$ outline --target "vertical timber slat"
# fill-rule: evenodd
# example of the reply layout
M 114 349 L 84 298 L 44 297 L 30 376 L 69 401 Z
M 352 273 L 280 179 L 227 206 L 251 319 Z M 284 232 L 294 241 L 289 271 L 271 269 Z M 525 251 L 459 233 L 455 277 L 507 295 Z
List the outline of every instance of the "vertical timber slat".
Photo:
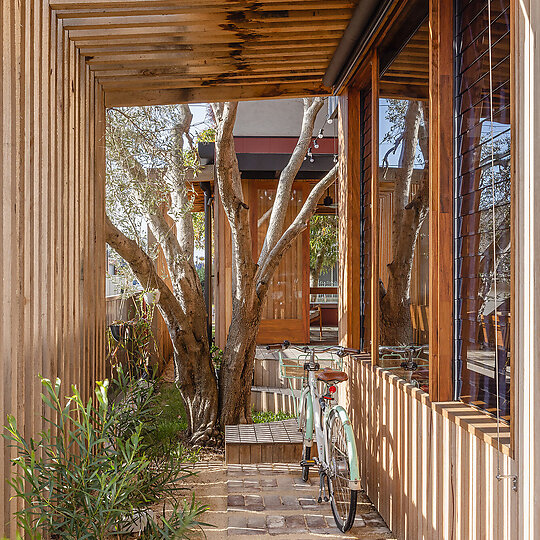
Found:
M 0 28 L 3 44 L 0 93 L 3 120 L 0 129 L 1 208 L 0 231 L 1 310 L 0 335 L 0 416 L 3 425 L 8 414 L 14 415 L 19 428 L 26 437 L 35 436 L 46 427 L 41 416 L 48 411 L 41 405 L 39 376 L 62 379 L 62 394 L 68 395 L 71 384 L 76 384 L 85 398 L 90 394 L 95 379 L 104 377 L 104 242 L 103 231 L 104 209 L 104 100 L 93 76 L 46 1 L 26 0 L 19 2 L 2 2 Z M 0 439 L 0 465 L 2 469 L 0 488 L 0 536 L 16 537 L 13 513 L 19 506 L 6 483 L 13 470 L 9 461 L 15 453 Z

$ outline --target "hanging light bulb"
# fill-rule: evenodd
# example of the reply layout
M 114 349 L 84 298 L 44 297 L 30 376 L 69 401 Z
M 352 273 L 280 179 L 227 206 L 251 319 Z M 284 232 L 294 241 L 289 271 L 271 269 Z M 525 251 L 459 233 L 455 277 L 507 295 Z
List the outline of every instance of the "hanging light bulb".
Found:
M 333 158 L 333 162 L 336 163 L 338 162 L 338 157 L 336 153 Z
M 326 197 L 324 198 L 323 203 L 326 206 L 330 206 L 333 204 L 333 200 L 331 196 L 330 195 L 330 189 L 328 188 Z
M 316 136 L 320 139 L 323 138 L 324 128 L 321 128 L 319 131 L 318 135 Z
M 332 118 L 329 118 L 327 121 L 328 124 L 332 124 L 333 120 Z
M 310 156 L 310 160 L 309 160 L 312 164 L 314 161 L 314 160 L 313 156 Z
M 314 147 L 314 148 L 318 149 L 319 147 L 319 145 L 317 141 L 315 140 L 313 145 Z

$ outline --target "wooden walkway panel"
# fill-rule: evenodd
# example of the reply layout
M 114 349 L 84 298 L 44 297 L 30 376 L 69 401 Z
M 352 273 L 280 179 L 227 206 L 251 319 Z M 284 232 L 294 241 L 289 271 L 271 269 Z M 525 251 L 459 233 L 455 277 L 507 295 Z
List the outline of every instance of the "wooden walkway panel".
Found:
M 255 463 L 269 463 L 273 462 L 292 463 L 300 461 L 302 449 L 303 435 L 298 429 L 297 419 L 290 419 L 282 421 L 254 424 L 229 425 L 225 429 L 225 455 L 227 464 L 236 463 L 246 464 Z

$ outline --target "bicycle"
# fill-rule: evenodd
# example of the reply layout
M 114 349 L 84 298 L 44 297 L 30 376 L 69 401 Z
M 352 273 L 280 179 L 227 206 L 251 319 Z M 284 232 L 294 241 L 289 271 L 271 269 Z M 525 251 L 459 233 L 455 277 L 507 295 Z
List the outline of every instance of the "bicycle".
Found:
M 298 417 L 299 429 L 304 435 L 301 465 L 302 469 L 302 479 L 307 483 L 310 467 L 318 467 L 319 477 L 319 503 L 330 501 L 333 515 L 337 526 L 342 532 L 348 531 L 355 521 L 358 493 L 361 489 L 358 457 L 355 440 L 350 420 L 344 408 L 335 402 L 336 385 L 347 380 L 346 372 L 328 367 L 321 370 L 321 365 L 315 355 L 330 351 L 340 359 L 350 354 L 357 354 L 361 351 L 337 346 L 322 347 L 294 346 L 286 341 L 279 345 L 268 345 L 267 349 L 280 348 L 280 365 L 282 365 L 282 351 L 289 348 L 303 352 L 303 387 L 299 400 Z M 311 458 L 311 452 L 314 436 L 317 449 L 318 457 Z M 299 377 L 299 364 L 292 367 L 289 360 L 288 368 L 296 369 L 294 377 Z M 318 387 L 319 382 L 326 386 L 322 394 Z
M 425 391 L 429 391 L 429 362 L 427 358 L 429 351 L 429 345 L 404 345 L 400 346 L 379 346 L 379 358 L 380 366 L 389 371 L 394 371 L 395 374 L 413 385 Z

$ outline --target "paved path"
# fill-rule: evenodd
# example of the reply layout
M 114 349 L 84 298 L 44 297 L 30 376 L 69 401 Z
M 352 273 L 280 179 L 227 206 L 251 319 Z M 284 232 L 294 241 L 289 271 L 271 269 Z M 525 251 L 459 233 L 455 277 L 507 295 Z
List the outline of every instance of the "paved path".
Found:
M 364 494 L 359 499 L 355 526 L 346 534 L 341 533 L 335 526 L 329 503 L 317 504 L 318 488 L 316 481 L 305 483 L 299 478 L 299 466 L 295 464 L 225 465 L 219 462 L 205 465 L 195 465 L 199 473 L 193 480 L 195 497 L 211 507 L 203 519 L 216 527 L 204 529 L 209 540 L 226 539 L 240 539 L 250 536 L 264 538 L 276 536 L 281 540 L 306 540 L 316 538 L 353 538 L 371 540 L 394 538 L 378 513 Z

